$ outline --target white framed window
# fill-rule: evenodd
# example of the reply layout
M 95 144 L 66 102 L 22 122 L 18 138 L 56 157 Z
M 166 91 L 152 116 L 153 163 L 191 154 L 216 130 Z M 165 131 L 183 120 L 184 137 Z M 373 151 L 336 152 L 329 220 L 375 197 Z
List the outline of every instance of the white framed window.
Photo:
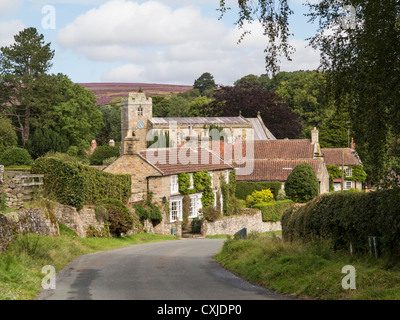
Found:
M 195 218 L 199 216 L 199 211 L 202 207 L 201 199 L 202 195 L 203 194 L 194 194 L 190 196 L 190 205 L 189 218 Z
M 229 181 L 229 170 L 225 170 L 225 181 L 228 185 Z
M 213 188 L 213 172 L 209 172 L 211 183 L 211 188 Z
M 182 221 L 182 200 L 180 199 L 178 200 L 170 200 L 170 222 L 181 221 Z
M 352 169 L 351 168 L 347 168 L 345 169 L 346 173 L 346 177 L 352 177 Z
M 194 188 L 194 186 L 193 173 L 190 173 L 190 184 L 189 188 L 192 189 Z
M 179 188 L 178 177 L 177 175 L 173 175 L 172 177 L 171 175 L 171 192 L 172 194 L 177 193 L 179 192 Z
M 352 188 L 352 181 L 345 181 L 345 189 L 348 190 L 348 189 Z
M 213 207 L 216 208 L 217 206 L 217 190 L 215 190 L 213 191 L 214 195 L 214 200 Z

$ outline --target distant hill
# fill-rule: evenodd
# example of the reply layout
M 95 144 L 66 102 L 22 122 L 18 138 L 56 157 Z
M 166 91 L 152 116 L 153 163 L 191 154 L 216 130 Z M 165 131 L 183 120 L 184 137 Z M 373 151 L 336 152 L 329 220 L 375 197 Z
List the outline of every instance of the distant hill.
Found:
M 141 88 L 146 94 L 146 96 L 152 96 L 156 95 L 163 96 L 173 96 L 181 92 L 184 92 L 192 89 L 192 86 L 180 85 L 157 84 L 139 83 L 80 83 L 78 84 L 93 92 L 97 99 L 97 104 L 100 105 L 108 104 L 111 100 L 115 98 L 127 96 L 129 92 L 137 92 Z

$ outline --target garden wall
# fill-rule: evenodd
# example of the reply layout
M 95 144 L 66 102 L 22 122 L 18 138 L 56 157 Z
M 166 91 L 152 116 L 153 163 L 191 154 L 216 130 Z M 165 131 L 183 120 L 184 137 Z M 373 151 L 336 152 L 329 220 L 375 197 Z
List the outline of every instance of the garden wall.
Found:
M 6 250 L 7 246 L 16 236 L 28 233 L 33 233 L 50 236 L 59 236 L 59 228 L 54 215 L 46 209 L 36 208 L 26 208 L 19 212 L 12 212 L 5 215 L 0 213 L 0 253 Z
M 256 232 L 281 231 L 281 222 L 262 222 L 262 215 L 261 211 L 257 211 L 254 213 L 242 214 L 231 216 L 227 216 L 217 220 L 213 222 L 209 222 L 205 220 L 202 223 L 201 231 L 203 236 L 211 235 L 226 234 L 233 235 L 241 229 L 246 228 L 248 233 L 252 232 Z

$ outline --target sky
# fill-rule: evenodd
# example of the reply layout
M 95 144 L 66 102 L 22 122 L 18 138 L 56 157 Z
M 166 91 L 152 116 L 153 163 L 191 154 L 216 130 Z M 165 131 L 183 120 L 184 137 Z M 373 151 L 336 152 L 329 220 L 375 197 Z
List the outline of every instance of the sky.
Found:
M 216 83 L 220 85 L 231 85 L 237 80 L 249 74 L 261 75 L 266 73 L 264 49 L 268 40 L 257 23 L 245 26 L 250 32 L 239 45 L 238 42 L 241 32 L 234 23 L 238 17 L 235 11 L 235 0 L 227 0 L 226 4 L 232 3 L 232 10 L 227 12 L 221 20 L 218 10 L 219 0 L 46 0 L 0 0 L 0 47 L 12 45 L 14 35 L 28 27 L 35 27 L 55 52 L 51 73 L 64 73 L 75 83 L 100 82 L 156 83 L 165 84 L 190 85 L 204 73 L 208 72 L 213 75 Z M 294 13 L 290 19 L 290 29 L 293 34 L 289 41 L 296 50 L 290 62 L 283 58 L 280 65 L 281 71 L 314 70 L 319 66 L 320 55 L 310 47 L 306 39 L 315 33 L 317 26 L 310 23 L 304 14 L 308 11 L 302 0 L 288 0 Z

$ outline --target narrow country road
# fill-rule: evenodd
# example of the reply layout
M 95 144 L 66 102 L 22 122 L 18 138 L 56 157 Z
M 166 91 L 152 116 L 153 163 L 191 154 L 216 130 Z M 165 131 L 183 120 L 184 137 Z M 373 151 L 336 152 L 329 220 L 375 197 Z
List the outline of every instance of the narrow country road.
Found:
M 56 289 L 43 290 L 38 297 L 39 300 L 162 300 L 233 300 L 288 299 L 288 298 L 253 285 L 232 274 L 218 265 L 212 256 L 222 247 L 223 239 L 188 239 L 187 240 L 169 241 L 135 245 L 113 250 L 87 255 L 80 257 L 68 265 L 56 275 Z

